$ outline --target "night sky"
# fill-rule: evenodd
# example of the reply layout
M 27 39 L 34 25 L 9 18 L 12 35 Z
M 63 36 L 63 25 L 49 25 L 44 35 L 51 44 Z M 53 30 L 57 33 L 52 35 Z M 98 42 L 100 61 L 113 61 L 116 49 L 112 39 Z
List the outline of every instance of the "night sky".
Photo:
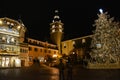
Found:
M 93 27 L 92 26 L 94 22 L 95 19 L 97 19 L 97 14 L 99 13 L 99 9 L 102 8 L 105 13 L 107 11 L 110 15 L 111 17 L 115 17 L 115 20 L 119 20 L 120 22 L 120 5 L 118 1 L 116 0 L 76 0 L 54 0 L 28 0 L 24 1 L 20 0 L 13 0 L 15 1 L 9 0 L 2 0 L 4 1 L 0 3 L 0 17 L 6 17 L 11 18 L 16 20 L 21 19 L 26 27 L 27 27 L 29 37 L 32 38 L 43 41 L 48 41 L 50 37 L 50 25 L 49 25 L 52 21 L 54 14 L 54 10 L 59 10 L 59 15 L 61 19 L 64 24 L 64 40 L 67 39 L 71 39 L 89 35 L 92 34 Z

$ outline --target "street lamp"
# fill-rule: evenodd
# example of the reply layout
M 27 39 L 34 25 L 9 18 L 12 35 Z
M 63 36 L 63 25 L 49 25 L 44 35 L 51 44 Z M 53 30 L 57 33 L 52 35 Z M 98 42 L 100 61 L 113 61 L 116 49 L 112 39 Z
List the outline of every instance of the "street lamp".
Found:
M 53 58 L 57 58 L 57 54 L 53 54 Z

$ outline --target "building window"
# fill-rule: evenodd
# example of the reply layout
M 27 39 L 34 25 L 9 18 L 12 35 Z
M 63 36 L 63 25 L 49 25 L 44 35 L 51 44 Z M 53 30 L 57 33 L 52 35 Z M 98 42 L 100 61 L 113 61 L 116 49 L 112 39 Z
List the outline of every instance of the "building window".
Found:
M 75 41 L 73 41 L 73 45 L 75 45 Z
M 53 29 L 52 32 L 55 32 L 55 29 Z
M 61 28 L 60 30 L 59 28 L 59 32 L 62 32 Z
M 55 25 L 53 25 L 52 28 L 55 28 Z
M 63 47 L 66 48 L 66 46 Z
M 76 43 L 77 42 L 73 41 L 73 47 L 75 47 Z
M 12 47 L 12 51 L 14 51 L 14 49 L 16 48 Z
M 29 47 L 29 51 L 32 51 L 32 47 Z
M 44 52 L 47 53 L 47 50 L 45 48 Z
M 28 53 L 28 49 L 24 51 L 26 52 L 27 53 Z
M 22 49 L 20 49 L 21 54 L 22 53 Z
M 40 52 L 42 52 L 42 49 L 40 49 Z
M 56 51 L 54 51 L 54 54 L 56 54 Z
M 34 61 L 32 60 L 32 56 L 30 56 L 29 59 L 30 62 Z
M 3 22 L 4 21 L 0 20 L 0 24 L 3 24 Z
M 29 42 L 30 43 L 32 43 L 30 39 Z
M 6 41 L 6 37 L 2 37 L 2 41 L 5 42 Z
M 34 51 L 38 51 L 38 49 L 36 48 L 34 48 Z
M 62 28 L 61 24 L 60 26 L 59 24 L 59 28 Z
M 64 48 L 66 48 L 66 44 L 64 42 Z
M 51 50 L 49 50 L 48 53 L 51 53 Z
M 11 42 L 15 42 L 15 39 L 13 38 L 11 38 Z
M 36 41 L 33 41 L 33 44 L 36 44 Z
M 84 39 L 82 39 L 82 43 L 85 43 L 87 41 Z

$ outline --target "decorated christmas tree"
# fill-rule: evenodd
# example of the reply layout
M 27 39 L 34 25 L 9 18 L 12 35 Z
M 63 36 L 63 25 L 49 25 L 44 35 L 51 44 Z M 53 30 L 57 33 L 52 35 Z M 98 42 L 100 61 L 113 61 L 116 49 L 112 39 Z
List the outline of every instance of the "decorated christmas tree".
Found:
M 94 32 L 93 30 L 93 35 L 91 45 L 91 50 L 90 54 L 91 58 L 91 63 L 93 63 L 97 66 L 95 67 L 100 67 L 96 65 L 101 64 L 108 64 L 106 65 L 111 64 L 115 64 L 120 62 L 120 31 L 119 24 L 120 26 L 119 22 L 116 22 L 113 17 L 111 19 L 110 14 L 109 16 L 107 12 L 104 13 L 102 10 L 103 9 L 100 9 L 100 13 L 98 14 L 98 18 L 99 19 L 95 20 L 95 24 L 93 25 L 95 28 Z

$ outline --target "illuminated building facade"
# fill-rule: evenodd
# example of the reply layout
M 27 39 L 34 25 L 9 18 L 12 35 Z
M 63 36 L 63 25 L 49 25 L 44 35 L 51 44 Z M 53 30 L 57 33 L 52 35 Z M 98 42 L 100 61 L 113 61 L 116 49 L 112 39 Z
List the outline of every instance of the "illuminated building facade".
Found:
M 25 25 L 24 27 L 23 23 L 20 22 L 6 17 L 4 18 L 0 18 L 0 67 L 21 67 L 21 63 L 20 50 L 20 43 L 23 43 L 24 39 L 24 35 L 26 30 Z
M 88 57 L 89 53 L 88 55 L 90 48 L 89 47 L 91 43 L 91 39 L 92 35 L 87 35 L 89 36 L 79 37 L 81 38 L 76 38 L 68 40 L 62 41 L 62 54 L 69 55 L 73 54 L 77 54 L 78 58 L 83 59 L 86 57 Z
M 0 18 L 0 68 L 12 67 L 16 67 L 29 66 L 32 64 L 34 59 L 38 59 L 41 63 L 47 62 L 46 61 L 49 55 L 50 56 L 53 58 L 55 58 L 59 57 L 57 46 L 53 44 L 46 42 L 44 42 L 37 40 L 29 38 L 27 38 L 27 42 L 25 44 L 25 33 L 27 29 L 26 28 L 22 22 L 21 20 L 14 20 L 6 17 L 4 18 Z
M 27 43 L 20 43 L 20 56 L 19 54 L 21 62 L 21 67 L 28 67 L 29 65 L 29 46 L 28 48 L 29 44 Z
M 32 65 L 34 60 L 37 60 L 35 59 L 39 60 L 40 63 L 45 63 L 48 57 L 56 58 L 59 57 L 57 46 L 53 44 L 47 42 L 43 42 L 35 39 L 29 38 L 28 37 L 29 49 L 29 65 Z
M 61 21 L 59 16 L 58 15 L 58 10 L 55 10 L 55 15 L 52 23 L 50 23 L 50 32 L 51 38 L 54 44 L 55 43 L 56 44 L 60 54 L 61 52 L 61 41 L 63 37 L 63 23 Z

